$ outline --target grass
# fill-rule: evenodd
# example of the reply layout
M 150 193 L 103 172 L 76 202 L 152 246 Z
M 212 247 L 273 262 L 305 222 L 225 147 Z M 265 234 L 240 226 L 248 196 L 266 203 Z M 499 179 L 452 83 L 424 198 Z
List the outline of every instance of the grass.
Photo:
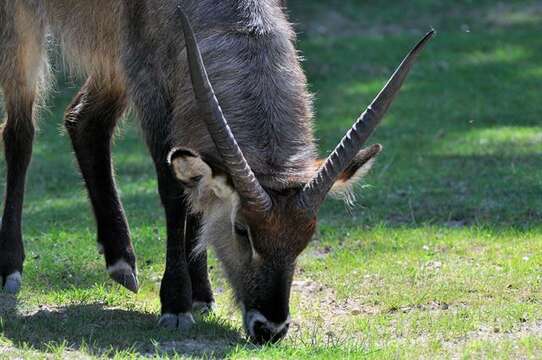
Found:
M 76 90 L 75 86 L 59 86 L 42 120 L 28 183 L 24 228 L 27 257 L 23 290 L 16 298 L 0 295 L 0 357 L 97 358 L 180 357 L 273 358 L 540 358 L 542 354 L 542 209 L 542 118 L 542 38 L 538 35 L 542 21 L 542 4 L 538 1 L 406 1 L 397 1 L 392 5 L 352 0 L 290 1 L 290 13 L 300 32 L 298 45 L 306 58 L 304 65 L 316 98 L 317 130 L 323 155 L 330 151 L 364 105 L 372 98 L 408 48 L 432 25 L 440 32 L 423 56 L 383 125 L 371 141 L 382 143 L 386 148 L 359 193 L 357 205 L 349 210 L 341 202 L 329 201 L 322 212 L 319 233 L 300 260 L 292 297 L 294 325 L 288 338 L 279 345 L 256 349 L 242 338 L 239 314 L 230 301 L 230 291 L 215 259 L 211 256 L 212 280 L 218 299 L 218 313 L 202 321 L 187 335 L 157 329 L 159 281 L 164 268 L 165 231 L 152 166 L 134 120 L 129 119 L 121 129 L 114 151 L 118 180 L 131 226 L 140 272 L 141 292 L 134 296 L 109 281 L 95 246 L 94 222 L 66 135 L 58 135 L 63 111 Z

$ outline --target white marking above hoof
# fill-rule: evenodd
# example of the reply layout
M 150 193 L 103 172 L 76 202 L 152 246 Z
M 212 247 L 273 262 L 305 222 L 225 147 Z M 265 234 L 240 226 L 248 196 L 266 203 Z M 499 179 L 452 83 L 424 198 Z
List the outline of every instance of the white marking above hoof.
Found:
M 137 272 L 131 268 L 131 266 L 123 259 L 119 260 L 113 265 L 107 268 L 108 273 L 112 279 L 132 292 L 137 293 L 139 288 L 137 277 Z
M 183 332 L 188 331 L 195 324 L 195 320 L 190 312 L 186 313 L 182 313 L 177 315 L 169 313 L 164 313 L 160 318 L 158 325 L 169 330 L 179 329 Z
M 177 328 L 178 320 L 178 316 L 174 314 L 168 313 L 164 313 L 160 318 L 158 324 L 159 326 L 169 330 L 172 330 Z
M 125 260 L 121 259 L 122 260 L 118 260 L 114 265 L 108 267 L 107 269 L 108 273 L 110 273 L 128 271 L 132 272 L 132 268 L 131 267 Z
M 21 273 L 18 271 L 11 274 L 6 277 L 6 281 L 4 286 L 4 290 L 8 293 L 11 294 L 16 294 L 20 289 L 22 282 L 22 278 Z

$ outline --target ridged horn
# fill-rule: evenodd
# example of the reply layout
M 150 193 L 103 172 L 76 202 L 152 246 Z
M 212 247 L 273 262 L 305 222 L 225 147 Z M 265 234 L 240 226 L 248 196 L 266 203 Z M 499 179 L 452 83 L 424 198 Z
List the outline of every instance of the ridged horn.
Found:
M 182 25 L 186 47 L 190 74 L 195 95 L 199 109 L 205 114 L 204 118 L 208 130 L 218 150 L 233 181 L 236 190 L 240 196 L 242 202 L 256 211 L 264 213 L 268 212 L 272 206 L 271 198 L 258 181 L 245 158 L 230 128 L 221 108 L 208 77 L 192 27 L 186 15 L 180 5 L 177 7 L 179 15 L 182 20 Z
M 345 170 L 375 129 L 382 119 L 395 98 L 414 63 L 420 53 L 434 34 L 433 29 L 423 37 L 404 59 L 383 88 L 373 101 L 357 120 L 325 162 L 320 168 L 314 178 L 306 184 L 300 193 L 300 199 L 301 205 L 316 212 L 319 208 L 341 172 Z

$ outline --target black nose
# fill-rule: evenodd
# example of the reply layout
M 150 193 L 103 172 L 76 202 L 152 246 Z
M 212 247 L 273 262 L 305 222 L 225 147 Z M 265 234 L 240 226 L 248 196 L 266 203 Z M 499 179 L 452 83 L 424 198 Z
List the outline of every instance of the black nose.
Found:
M 287 333 L 289 328 L 289 324 L 286 324 L 279 332 L 275 332 L 266 325 L 266 323 L 260 321 L 256 321 L 253 326 L 253 333 L 254 335 L 252 339 L 251 339 L 254 343 L 262 345 L 268 343 L 275 343 L 279 341 L 284 338 Z

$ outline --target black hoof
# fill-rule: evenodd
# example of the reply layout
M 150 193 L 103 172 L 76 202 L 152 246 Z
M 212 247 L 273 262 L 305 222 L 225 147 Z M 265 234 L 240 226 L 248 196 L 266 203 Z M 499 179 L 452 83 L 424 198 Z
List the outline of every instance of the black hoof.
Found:
M 132 292 L 137 293 L 139 288 L 139 286 L 136 273 L 132 269 L 124 260 L 120 260 L 114 265 L 108 268 L 109 275 L 113 280 Z
M 178 329 L 184 332 L 189 330 L 195 323 L 194 319 L 191 313 L 171 314 L 166 313 L 161 316 L 159 322 L 159 326 L 170 330 Z

